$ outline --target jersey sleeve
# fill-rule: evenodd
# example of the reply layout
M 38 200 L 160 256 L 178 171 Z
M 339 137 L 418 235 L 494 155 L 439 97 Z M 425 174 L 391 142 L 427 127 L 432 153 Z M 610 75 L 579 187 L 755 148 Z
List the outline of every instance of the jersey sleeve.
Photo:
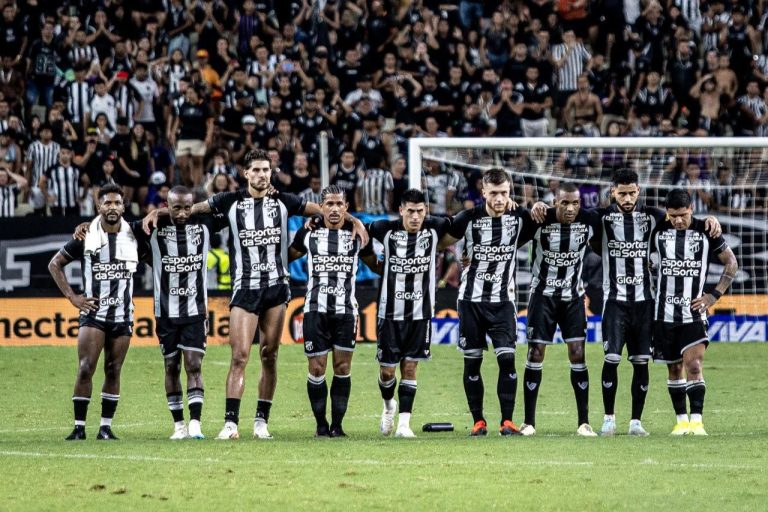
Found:
M 381 220 L 380 221 L 376 221 L 368 225 L 367 228 L 371 238 L 373 238 L 383 243 L 384 238 L 387 232 L 391 229 L 389 221 Z
M 280 193 L 279 199 L 286 207 L 289 216 L 299 215 L 303 215 L 307 203 L 306 199 L 293 194 L 287 193 Z
M 434 229 L 437 233 L 439 239 L 450 231 L 451 225 L 451 219 L 448 217 L 436 217 L 428 216 L 425 220 L 424 227 L 428 229 Z
M 215 195 L 208 199 L 208 202 L 212 212 L 219 215 L 226 215 L 231 206 L 239 199 L 241 193 L 237 192 L 222 192 Z
M 73 239 L 69 241 L 65 245 L 60 251 L 66 258 L 70 261 L 78 260 L 83 257 L 84 253 L 84 241 Z
M 450 229 L 447 234 L 456 239 L 460 239 L 464 237 L 467 228 L 472 216 L 474 209 L 469 210 L 464 210 L 453 217 Z
M 307 229 L 303 225 L 296 233 L 294 237 L 293 241 L 290 247 L 303 255 L 307 253 L 307 250 L 305 246 L 305 238 L 308 233 Z
M 709 239 L 710 247 L 710 253 L 714 255 L 718 255 L 727 250 L 729 247 L 723 235 L 721 234 L 717 237 L 712 237 L 706 230 L 704 225 L 704 221 L 701 221 L 701 228 L 705 235 Z
M 522 229 L 518 239 L 517 246 L 520 247 L 533 239 L 534 236 L 539 225 L 532 217 L 529 210 L 522 210 L 520 216 L 522 223 Z

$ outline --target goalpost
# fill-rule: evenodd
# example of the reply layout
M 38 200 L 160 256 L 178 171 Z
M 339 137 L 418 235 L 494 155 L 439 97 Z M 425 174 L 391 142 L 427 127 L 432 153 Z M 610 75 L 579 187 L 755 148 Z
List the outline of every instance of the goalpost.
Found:
M 663 208 L 663 201 L 669 189 L 681 187 L 689 190 L 694 198 L 695 216 L 715 215 L 723 226 L 723 231 L 739 262 L 739 272 L 728 294 L 719 301 L 710 320 L 710 338 L 721 341 L 765 341 L 768 328 L 768 153 L 768 138 L 599 138 L 566 136 L 539 138 L 412 138 L 409 142 L 408 166 L 410 187 L 428 188 L 426 162 L 439 163 L 440 172 L 452 174 L 459 186 L 455 197 L 476 200 L 478 196 L 476 178 L 491 167 L 501 167 L 510 174 L 513 184 L 513 198 L 524 208 L 539 200 L 549 202 L 559 183 L 569 181 L 580 187 L 583 205 L 602 206 L 609 204 L 609 193 L 613 172 L 618 169 L 633 169 L 639 174 L 643 203 Z M 518 308 L 522 313 L 527 306 L 530 265 L 527 251 L 521 250 L 518 256 Z M 716 260 L 710 267 L 706 289 L 715 287 L 722 268 Z M 593 281 L 600 265 L 585 265 L 585 282 Z M 453 212 L 465 208 L 461 202 L 455 202 Z M 428 194 L 436 194 L 442 191 L 429 189 Z M 599 315 L 599 308 L 590 308 Z

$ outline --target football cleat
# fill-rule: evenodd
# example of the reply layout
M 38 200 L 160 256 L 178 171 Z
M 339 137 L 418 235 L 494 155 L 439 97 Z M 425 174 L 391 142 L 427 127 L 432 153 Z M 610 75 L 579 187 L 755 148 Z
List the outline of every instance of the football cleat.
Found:
M 216 438 L 218 440 L 235 440 L 239 439 L 239 435 L 238 428 L 237 424 L 230 422 L 225 422 L 224 426 Z
M 615 418 L 611 417 L 605 417 L 604 421 L 600 430 L 600 436 L 613 436 L 616 431 L 616 425 Z
M 196 439 L 200 440 L 206 438 L 201 431 L 201 424 L 199 420 L 190 420 L 188 428 L 188 434 L 190 438 Z
M 253 436 L 255 439 L 270 440 L 274 437 L 269 433 L 268 428 L 267 422 L 261 418 L 257 418 L 254 423 Z
M 314 435 L 315 438 L 325 438 L 330 437 L 330 433 L 329 428 L 327 424 L 323 424 L 325 425 L 321 425 L 317 426 L 316 431 Z
M 170 437 L 169 440 L 181 440 L 189 438 L 189 433 L 186 425 L 183 425 L 175 427 L 174 432 Z
M 643 427 L 640 420 L 631 420 L 629 426 L 628 435 L 633 436 L 647 437 L 649 434 Z
M 329 433 L 329 437 L 334 438 L 345 437 L 347 436 L 340 425 L 338 426 L 332 426 L 330 429 Z
M 703 426 L 703 422 L 699 421 L 691 421 L 689 425 L 689 433 L 695 436 L 706 436 L 708 435 Z
M 115 436 L 110 427 L 105 425 L 100 427 L 97 436 L 97 440 L 118 440 L 119 438 Z
M 392 409 L 387 408 L 385 404 L 381 417 L 380 424 L 380 431 L 385 437 L 391 434 L 394 428 L 394 416 L 396 408 L 396 404 Z
M 576 434 L 583 437 L 595 437 L 598 435 L 593 430 L 591 426 L 587 423 L 583 423 L 578 427 Z
M 486 421 L 482 420 L 478 420 L 473 426 L 469 436 L 487 436 L 487 425 Z
M 400 438 L 415 438 L 416 436 L 408 425 L 398 425 L 397 429 L 395 433 L 395 437 Z
M 688 421 L 679 421 L 675 426 L 672 431 L 670 435 L 677 436 L 681 436 L 690 434 L 690 425 Z
M 520 426 L 520 431 L 521 435 L 526 436 L 533 436 L 536 434 L 536 430 L 534 426 L 529 424 L 523 423 Z
M 519 428 L 510 420 L 505 420 L 502 424 L 499 429 L 499 434 L 502 436 L 513 436 L 522 435 Z
M 86 440 L 86 434 L 85 427 L 81 425 L 76 425 L 70 435 L 64 439 L 68 441 L 79 440 Z

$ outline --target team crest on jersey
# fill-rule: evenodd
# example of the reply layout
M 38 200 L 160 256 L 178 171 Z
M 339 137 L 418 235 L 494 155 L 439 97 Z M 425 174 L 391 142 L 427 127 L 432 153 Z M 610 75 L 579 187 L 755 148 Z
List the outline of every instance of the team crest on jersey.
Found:
M 194 235 L 189 238 L 188 239 L 188 243 L 189 245 L 197 247 L 197 246 L 201 245 L 202 240 L 200 235 L 198 234 L 199 235 Z
M 700 251 L 701 246 L 701 242 L 698 240 L 689 240 L 686 242 L 687 248 L 690 252 L 691 252 L 695 253 Z
M 636 228 L 639 233 L 644 235 L 645 234 L 649 231 L 649 223 L 645 220 L 647 219 L 642 219 L 640 223 L 636 224 Z
M 533 337 L 534 331 L 534 327 L 532 326 L 528 326 L 527 329 L 527 336 L 529 339 Z
M 431 244 L 431 235 L 428 234 L 424 234 L 426 235 L 422 237 L 418 240 L 417 245 L 420 250 L 425 250 L 429 248 Z
M 577 233 L 573 235 L 572 234 L 572 238 L 575 243 L 580 245 L 581 244 L 585 243 L 586 239 L 586 233 Z
M 515 237 L 517 230 L 517 223 L 515 218 L 509 217 L 504 217 L 503 222 L 504 228 L 508 237 L 513 238 Z
M 264 203 L 266 210 L 266 217 L 271 218 L 276 218 L 279 213 L 279 207 L 277 202 L 273 199 L 267 198 Z
M 339 243 L 340 251 L 345 252 L 349 252 L 353 250 L 354 248 L 354 240 L 350 238 L 346 238 L 339 241 Z
M 305 350 L 308 352 L 312 352 L 313 348 L 313 342 L 311 341 L 306 341 L 304 342 Z

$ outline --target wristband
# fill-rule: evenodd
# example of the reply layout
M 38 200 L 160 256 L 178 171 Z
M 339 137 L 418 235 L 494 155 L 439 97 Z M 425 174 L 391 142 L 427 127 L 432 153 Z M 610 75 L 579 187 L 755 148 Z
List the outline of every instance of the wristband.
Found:
M 719 300 L 722 296 L 722 292 L 716 289 L 709 293 L 716 299 L 714 300 Z

